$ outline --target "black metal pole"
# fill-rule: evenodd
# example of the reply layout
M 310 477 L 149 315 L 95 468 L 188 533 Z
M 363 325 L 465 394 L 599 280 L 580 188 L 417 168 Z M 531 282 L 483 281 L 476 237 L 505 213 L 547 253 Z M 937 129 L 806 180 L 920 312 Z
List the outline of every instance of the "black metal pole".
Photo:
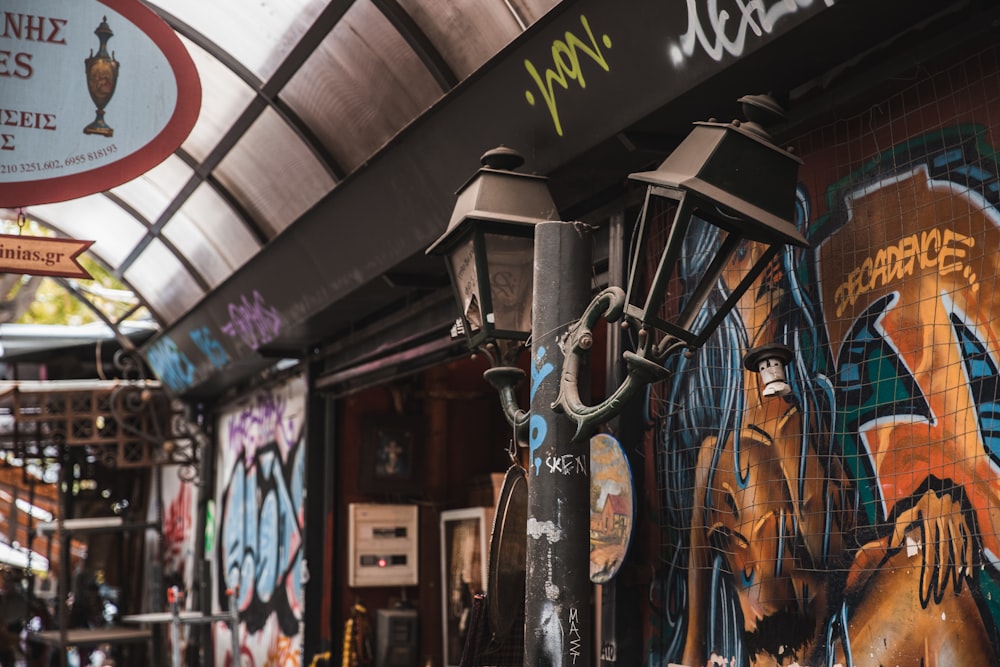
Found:
M 627 560 L 615 578 L 600 586 L 599 629 L 599 667 L 641 664 L 642 644 L 641 624 L 636 621 L 638 611 L 643 603 L 639 595 L 641 588 L 636 572 L 638 568 Z M 621 414 L 610 423 L 611 431 L 622 446 L 633 474 L 634 497 L 641 499 L 644 462 L 636 453 L 642 446 L 644 420 L 641 415 L 646 392 L 640 392 L 640 399 L 632 399 L 624 405 Z M 632 230 L 623 211 L 611 216 L 609 228 L 609 285 L 626 285 L 629 267 L 627 250 Z M 627 371 L 623 355 L 624 345 L 621 327 L 614 324 L 608 326 L 605 391 L 608 396 L 624 381 Z
M 575 423 L 551 409 L 558 395 L 562 356 L 558 341 L 589 304 L 592 260 L 590 229 L 580 223 L 546 222 L 536 225 L 534 269 L 529 441 L 530 445 L 528 499 L 525 616 L 525 665 L 532 667 L 591 666 L 594 641 L 591 606 L 591 584 L 589 576 L 589 523 L 590 515 L 589 438 L 574 443 Z

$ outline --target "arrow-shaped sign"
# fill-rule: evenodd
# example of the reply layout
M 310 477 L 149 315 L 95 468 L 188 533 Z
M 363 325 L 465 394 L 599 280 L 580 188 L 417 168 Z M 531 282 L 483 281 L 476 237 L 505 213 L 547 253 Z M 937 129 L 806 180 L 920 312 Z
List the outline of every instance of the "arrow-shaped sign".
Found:
M 92 279 L 92 275 L 78 263 L 77 257 L 95 242 L 63 238 L 0 234 L 0 273 L 18 273 L 22 274 Z

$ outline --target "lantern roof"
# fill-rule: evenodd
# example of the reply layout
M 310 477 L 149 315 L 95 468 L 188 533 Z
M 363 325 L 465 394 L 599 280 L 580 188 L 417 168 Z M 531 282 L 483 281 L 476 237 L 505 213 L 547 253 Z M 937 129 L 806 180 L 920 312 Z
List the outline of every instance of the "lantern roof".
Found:
M 455 242 L 469 222 L 478 221 L 504 233 L 516 235 L 530 234 L 531 227 L 540 222 L 559 219 L 559 213 L 548 188 L 547 177 L 513 171 L 523 164 L 523 157 L 511 148 L 501 146 L 485 153 L 481 159 L 482 166 L 456 193 L 456 204 L 444 234 L 428 248 L 427 254 L 439 254 L 445 251 Z
M 723 219 L 730 218 L 758 223 L 757 229 L 742 229 L 748 237 L 756 240 L 777 239 L 784 243 L 806 248 L 809 244 L 795 226 L 795 192 L 798 168 L 803 161 L 791 152 L 775 145 L 762 125 L 755 121 L 721 123 L 711 120 L 694 123 L 694 129 L 655 170 L 630 174 L 630 179 L 672 189 L 694 192 L 711 203 L 715 213 Z M 745 96 L 741 100 L 766 98 L 765 96 Z

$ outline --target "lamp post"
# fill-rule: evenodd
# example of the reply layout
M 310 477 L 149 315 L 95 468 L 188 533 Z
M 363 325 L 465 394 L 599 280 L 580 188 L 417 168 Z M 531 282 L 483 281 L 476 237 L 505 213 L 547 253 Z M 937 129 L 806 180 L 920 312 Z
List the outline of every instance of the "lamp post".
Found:
M 773 144 L 763 125 L 780 117 L 781 108 L 767 95 L 740 98 L 747 121 L 700 122 L 655 171 L 632 174 L 630 178 L 648 185 L 626 291 L 613 285 L 596 295 L 587 306 L 592 259 L 587 226 L 559 221 L 543 178 L 512 171 L 522 162 L 511 150 L 501 148 L 483 155 L 483 167 L 460 191 L 448 230 L 428 251 L 445 255 L 470 347 L 489 352 L 493 366 L 484 377 L 497 388 L 506 417 L 530 449 L 525 598 L 525 665 L 591 665 L 592 641 L 589 568 L 589 437 L 649 383 L 669 375 L 663 363 L 672 353 L 700 348 L 785 244 L 808 245 L 793 225 L 798 158 Z M 600 320 L 622 321 L 637 332 L 638 348 L 624 353 L 628 373 L 623 383 L 596 407 L 583 403 L 580 389 L 595 327 Z M 525 374 L 512 363 L 529 334 L 532 343 L 530 411 L 518 408 L 514 390 Z M 784 351 L 773 345 L 748 355 L 747 363 L 781 376 L 774 365 L 787 360 Z M 534 241 L 531 300 L 505 299 L 498 294 L 525 283 L 532 232 Z M 689 270 L 685 260 L 698 253 L 709 253 L 698 272 Z M 641 265 L 647 256 L 660 258 L 648 282 Z M 520 312 L 501 315 L 501 304 L 521 307 Z M 727 291 L 723 301 L 711 298 L 721 283 Z M 496 237 L 506 231 L 513 235 L 502 243 Z M 771 393 L 785 391 L 779 380 Z M 492 247 L 503 254 L 489 256 Z

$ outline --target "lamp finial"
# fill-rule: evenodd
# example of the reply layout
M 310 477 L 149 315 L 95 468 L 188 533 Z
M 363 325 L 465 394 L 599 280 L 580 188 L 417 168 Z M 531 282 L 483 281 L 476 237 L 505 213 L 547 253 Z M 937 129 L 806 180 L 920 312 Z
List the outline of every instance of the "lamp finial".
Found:
M 524 158 L 517 150 L 501 145 L 484 153 L 481 158 L 481 164 L 485 167 L 493 169 L 512 171 L 524 164 Z
M 746 95 L 738 99 L 747 122 L 743 124 L 744 128 L 770 141 L 771 138 L 766 128 L 782 121 L 786 118 L 784 110 L 778 102 L 769 94 L 761 94 L 757 95 Z

